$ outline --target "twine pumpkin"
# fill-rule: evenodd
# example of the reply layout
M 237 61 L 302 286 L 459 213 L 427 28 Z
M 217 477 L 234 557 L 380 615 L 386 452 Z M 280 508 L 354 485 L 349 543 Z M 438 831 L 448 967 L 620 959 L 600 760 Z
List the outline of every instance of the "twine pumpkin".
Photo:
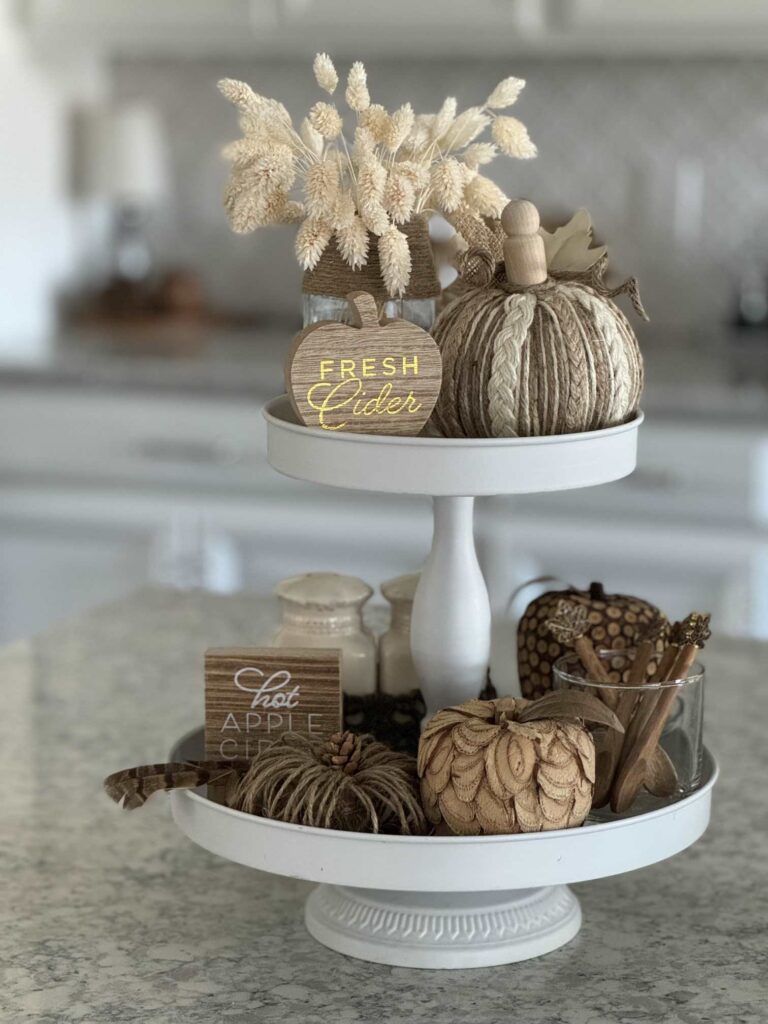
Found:
M 512 201 L 502 213 L 504 263 L 497 263 L 493 253 L 473 250 L 464 256 L 465 280 L 483 282 L 458 297 L 443 310 L 432 329 L 443 359 L 443 385 L 433 416 L 433 426 L 446 437 L 508 437 L 562 434 L 599 429 L 624 423 L 636 414 L 643 383 L 643 364 L 637 340 L 627 319 L 611 298 L 627 292 L 641 316 L 645 316 L 633 279 L 610 291 L 603 282 L 608 257 L 600 254 L 591 268 L 574 272 L 547 272 L 547 261 L 536 208 L 524 201 Z
M 290 823 L 349 831 L 422 834 L 427 828 L 420 802 L 415 758 L 395 752 L 370 737 L 341 732 L 324 741 L 289 732 L 256 757 L 230 800 L 230 806 L 240 810 Z
M 582 723 L 585 718 L 623 730 L 614 714 L 592 695 L 573 691 L 558 691 L 536 702 L 508 697 L 489 701 L 475 700 L 439 711 L 426 725 L 420 741 L 418 760 L 422 800 L 428 819 L 435 825 L 445 824 L 452 832 L 465 835 L 534 832 L 581 826 L 591 808 L 595 777 L 595 746 L 592 736 Z
M 587 590 L 570 589 L 548 591 L 529 603 L 519 622 L 517 635 L 519 680 L 523 697 L 535 699 L 550 691 L 552 684 L 552 665 L 571 649 L 554 637 L 547 623 L 556 616 L 560 604 L 564 599 L 587 610 L 586 635 L 597 650 L 617 651 L 617 657 L 606 665 L 610 682 L 626 681 L 629 672 L 625 651 L 635 647 L 638 640 L 660 620 L 665 625 L 655 640 L 657 657 L 652 658 L 648 671 L 652 675 L 666 644 L 668 625 L 666 618 L 655 605 L 640 598 L 621 594 L 606 594 L 602 584 L 594 582 Z

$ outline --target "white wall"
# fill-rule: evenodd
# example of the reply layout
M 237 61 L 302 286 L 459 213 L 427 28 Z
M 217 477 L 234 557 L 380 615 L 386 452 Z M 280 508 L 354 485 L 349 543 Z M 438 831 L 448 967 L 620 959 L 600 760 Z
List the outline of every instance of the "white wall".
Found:
M 50 327 L 52 314 L 51 294 L 66 265 L 70 239 L 65 194 L 65 126 L 61 99 L 49 74 L 29 57 L 13 22 L 9 2 L 0 0 L 0 122 L 3 138 L 0 166 L 0 338 L 22 341 L 38 336 Z
M 604 59 L 513 57 L 482 60 L 475 57 L 375 59 L 368 62 L 371 96 L 392 108 L 409 99 L 417 110 L 435 110 L 446 95 L 456 95 L 463 106 L 481 102 L 495 83 L 507 73 L 525 77 L 528 84 L 513 112 L 525 122 L 540 151 L 533 161 L 497 160 L 488 171 L 509 194 L 529 197 L 556 223 L 583 204 L 591 211 L 600 240 L 607 242 L 615 274 L 638 276 L 654 325 L 669 323 L 715 327 L 733 314 L 736 277 L 745 268 L 757 265 L 768 270 L 768 198 L 764 160 L 768 144 L 768 60 L 629 58 L 607 54 Z M 298 119 L 320 95 L 311 74 L 312 39 L 306 41 L 307 58 L 120 59 L 115 66 L 115 97 L 156 104 L 168 132 L 174 181 L 174 232 L 157 240 L 161 254 L 199 269 L 213 301 L 228 307 L 247 307 L 268 314 L 295 313 L 300 276 L 293 254 L 293 232 L 284 228 L 265 229 L 248 236 L 234 236 L 228 228 L 220 201 L 227 172 L 219 148 L 237 134 L 236 115 L 215 89 L 218 77 L 243 78 L 261 93 L 281 99 Z
M 0 129 L 2 133 L 2 156 L 0 160 L 0 343 L 6 356 L 15 349 L 28 354 L 31 347 L 45 344 L 45 336 L 55 324 L 55 302 L 59 290 L 94 275 L 93 258 L 103 263 L 108 222 L 103 204 L 75 202 L 71 192 L 70 122 L 74 105 L 100 102 L 109 92 L 110 74 L 105 60 L 96 53 L 66 51 L 54 46 L 32 51 L 24 33 L 17 27 L 12 0 L 0 0 Z

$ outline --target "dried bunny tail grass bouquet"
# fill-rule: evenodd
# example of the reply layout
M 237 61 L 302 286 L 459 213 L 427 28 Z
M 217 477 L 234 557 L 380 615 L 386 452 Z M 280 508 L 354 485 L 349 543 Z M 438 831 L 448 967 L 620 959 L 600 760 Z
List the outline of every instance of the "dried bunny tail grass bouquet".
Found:
M 299 734 L 288 733 L 257 756 L 229 802 L 236 809 L 295 824 L 361 832 L 412 834 L 423 834 L 428 828 L 420 801 L 415 759 L 409 755 L 393 751 L 370 737 L 344 732 L 333 735 L 328 741 L 313 740 Z
M 371 236 L 375 237 L 381 276 L 390 296 L 403 296 L 412 277 L 412 256 L 406 224 L 435 212 L 442 214 L 460 230 L 481 229 L 484 217 L 498 217 L 508 198 L 481 170 L 499 153 L 524 160 L 537 155 L 523 122 L 500 112 L 515 104 L 525 82 L 512 76 L 499 83 L 483 104 L 458 112 L 456 98 L 447 98 L 437 113 L 417 115 L 408 102 L 392 112 L 371 101 L 364 64 L 355 61 L 348 74 L 343 98 L 356 120 L 352 138 L 345 139 L 342 115 L 334 103 L 324 99 L 314 104 L 296 131 L 286 108 L 280 102 L 259 95 L 243 82 L 226 79 L 219 83 L 220 92 L 238 108 L 243 137 L 228 145 L 223 152 L 233 165 L 223 201 L 233 230 L 246 233 L 268 224 L 297 224 L 296 255 L 303 269 L 313 271 L 331 243 L 352 271 L 365 267 L 372 253 Z M 330 96 L 336 91 L 340 79 L 330 56 L 318 53 L 313 63 L 316 82 Z M 479 139 L 490 128 L 490 140 Z

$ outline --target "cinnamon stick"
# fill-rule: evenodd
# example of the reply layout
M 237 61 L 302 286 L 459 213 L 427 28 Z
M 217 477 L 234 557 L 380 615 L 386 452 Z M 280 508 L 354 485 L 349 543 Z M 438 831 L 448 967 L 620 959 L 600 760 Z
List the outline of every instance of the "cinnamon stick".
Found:
M 600 682 L 609 683 L 608 673 L 603 663 L 596 652 L 592 643 L 587 636 L 576 637 L 573 643 L 573 647 L 575 652 L 578 656 L 591 679 Z

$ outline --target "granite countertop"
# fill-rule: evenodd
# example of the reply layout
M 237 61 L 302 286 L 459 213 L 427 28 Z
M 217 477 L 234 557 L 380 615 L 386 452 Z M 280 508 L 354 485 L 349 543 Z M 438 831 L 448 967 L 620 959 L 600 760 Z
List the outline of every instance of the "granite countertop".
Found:
M 574 942 L 538 960 L 501 968 L 438 973 L 385 967 L 345 958 L 315 943 L 304 930 L 302 914 L 308 883 L 265 875 L 217 858 L 190 843 L 173 825 L 164 795 L 134 813 L 120 812 L 101 792 L 101 778 L 117 768 L 164 759 L 175 739 L 202 722 L 202 651 L 207 645 L 263 642 L 275 621 L 275 605 L 257 597 L 226 598 L 151 589 L 0 651 L 4 705 L 0 723 L 0 755 L 3 760 L 0 962 L 4 964 L 0 1018 L 16 1024 L 128 1024 L 219 1024 L 328 1024 L 427 1024 L 499 1024 L 519 1021 L 528 1024 L 763 1024 L 768 1018 L 768 839 L 768 811 L 763 797 L 768 766 L 768 692 L 763 679 L 768 647 L 754 642 L 714 640 L 708 653 L 708 741 L 722 765 L 710 830 L 697 845 L 669 861 L 638 872 L 575 886 L 584 910 L 584 927 Z

